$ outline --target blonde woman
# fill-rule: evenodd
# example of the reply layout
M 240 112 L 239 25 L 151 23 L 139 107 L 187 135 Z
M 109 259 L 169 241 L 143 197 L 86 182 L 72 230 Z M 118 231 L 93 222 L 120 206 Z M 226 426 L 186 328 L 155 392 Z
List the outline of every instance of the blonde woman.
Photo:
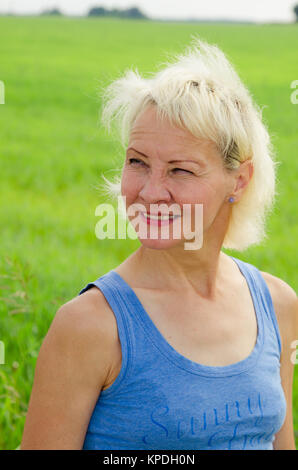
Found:
M 156 238 L 139 235 L 140 247 L 119 265 L 82 289 L 79 295 L 60 307 L 40 349 L 21 449 L 202 449 L 250 450 L 259 449 L 295 449 L 292 412 L 293 354 L 292 343 L 298 338 L 296 293 L 286 282 L 248 263 L 224 253 L 222 247 L 241 251 L 265 237 L 265 217 L 273 206 L 275 191 L 275 164 L 267 130 L 262 122 L 261 113 L 225 55 L 216 47 L 195 39 L 192 46 L 150 78 L 142 78 L 137 71 L 130 70 L 108 87 L 104 96 L 103 121 L 109 129 L 115 123 L 126 151 L 120 181 L 107 182 L 109 191 L 124 198 L 127 208 L 140 203 L 139 218 L 142 228 L 155 227 L 158 233 Z M 175 238 L 173 230 L 183 226 L 185 205 L 191 208 L 190 215 L 193 221 L 197 205 L 203 206 L 202 243 L 198 249 L 185 249 L 186 236 Z M 169 226 L 168 238 L 160 237 L 161 226 Z

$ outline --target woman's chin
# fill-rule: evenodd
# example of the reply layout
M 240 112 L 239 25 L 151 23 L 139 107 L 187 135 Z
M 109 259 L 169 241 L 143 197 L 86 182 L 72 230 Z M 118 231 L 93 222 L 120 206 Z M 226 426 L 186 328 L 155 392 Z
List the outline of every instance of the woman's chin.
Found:
M 175 247 L 183 242 L 182 241 L 181 239 L 158 239 L 140 238 L 141 237 L 138 238 L 143 247 L 152 249 L 161 250 L 169 249 Z

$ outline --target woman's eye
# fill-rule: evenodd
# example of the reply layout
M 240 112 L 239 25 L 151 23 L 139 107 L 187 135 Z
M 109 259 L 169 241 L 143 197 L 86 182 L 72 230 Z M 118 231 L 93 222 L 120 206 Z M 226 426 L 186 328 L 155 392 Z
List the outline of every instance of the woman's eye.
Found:
M 192 172 L 184 169 L 176 168 L 171 171 L 177 172 L 175 171 L 180 171 L 185 172 L 189 174 L 194 174 Z
M 141 167 L 143 165 L 147 165 L 144 162 L 138 159 L 134 158 L 130 158 L 129 161 L 129 165 L 133 165 L 134 164 L 139 165 L 140 163 Z M 176 172 L 184 172 L 193 175 L 193 172 L 183 169 L 179 168 L 175 168 L 171 171 Z
M 130 158 L 129 160 L 129 164 L 133 164 L 135 161 L 138 165 L 139 163 L 144 164 L 144 162 L 138 159 L 134 158 Z

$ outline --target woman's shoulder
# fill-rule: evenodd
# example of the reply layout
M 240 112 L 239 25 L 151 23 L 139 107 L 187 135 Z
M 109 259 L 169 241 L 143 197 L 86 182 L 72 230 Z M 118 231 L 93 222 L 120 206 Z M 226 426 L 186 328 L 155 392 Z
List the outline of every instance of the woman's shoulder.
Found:
M 298 299 L 295 291 L 287 282 L 267 272 L 260 271 L 268 287 L 271 296 L 274 309 L 282 337 L 284 343 L 288 343 L 298 338 Z
M 72 330 L 77 328 L 79 332 L 88 331 L 93 332 L 96 334 L 100 331 L 105 334 L 112 333 L 116 326 L 116 320 L 104 295 L 100 289 L 95 286 L 91 286 L 88 290 L 64 303 L 57 311 L 55 318 L 63 319 L 64 323 Z
M 110 377 L 114 372 L 115 367 L 118 367 L 119 357 L 119 342 L 117 322 L 102 292 L 95 286 L 91 286 L 87 291 L 78 296 L 73 298 L 60 306 L 55 315 L 44 342 L 53 345 L 56 351 L 68 358 L 69 363 L 76 363 L 81 375 L 83 369 L 85 377 L 96 377 L 99 383 L 104 387 L 110 382 Z
M 269 289 L 274 305 L 276 305 L 282 314 L 282 311 L 285 315 L 287 311 L 292 311 L 297 304 L 298 298 L 297 300 L 297 295 L 294 289 L 287 283 L 283 280 L 267 272 L 260 271 Z

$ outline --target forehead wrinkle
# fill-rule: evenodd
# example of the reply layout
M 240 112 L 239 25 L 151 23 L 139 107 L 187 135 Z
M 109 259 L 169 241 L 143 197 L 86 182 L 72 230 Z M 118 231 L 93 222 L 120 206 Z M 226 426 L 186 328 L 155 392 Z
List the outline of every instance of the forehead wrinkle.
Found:
M 131 137 L 133 135 L 143 134 L 146 138 L 146 135 L 158 134 L 160 137 L 169 136 L 178 140 L 187 141 L 193 145 L 197 145 L 200 143 L 205 142 L 189 133 L 186 135 L 184 130 L 179 128 L 172 128 L 171 131 L 161 128 L 163 127 L 158 127 L 151 129 L 146 126 L 136 125 L 138 126 L 134 126 L 130 133 Z
M 201 152 L 201 149 L 210 151 L 210 149 L 215 150 L 217 145 L 209 139 L 199 138 L 189 133 L 185 136 L 185 131 L 179 128 L 175 129 L 174 128 L 174 132 L 167 132 L 166 130 L 156 129 L 151 130 L 146 126 L 142 127 L 140 126 L 136 126 L 140 129 L 133 128 L 130 134 L 130 141 L 136 139 L 142 139 L 146 140 L 147 135 L 159 135 L 162 141 L 167 136 L 171 137 L 171 141 L 167 140 L 167 144 L 172 141 L 172 146 L 177 147 L 181 146 L 184 150 L 186 146 L 198 152 Z M 138 137 L 141 133 L 142 137 Z

